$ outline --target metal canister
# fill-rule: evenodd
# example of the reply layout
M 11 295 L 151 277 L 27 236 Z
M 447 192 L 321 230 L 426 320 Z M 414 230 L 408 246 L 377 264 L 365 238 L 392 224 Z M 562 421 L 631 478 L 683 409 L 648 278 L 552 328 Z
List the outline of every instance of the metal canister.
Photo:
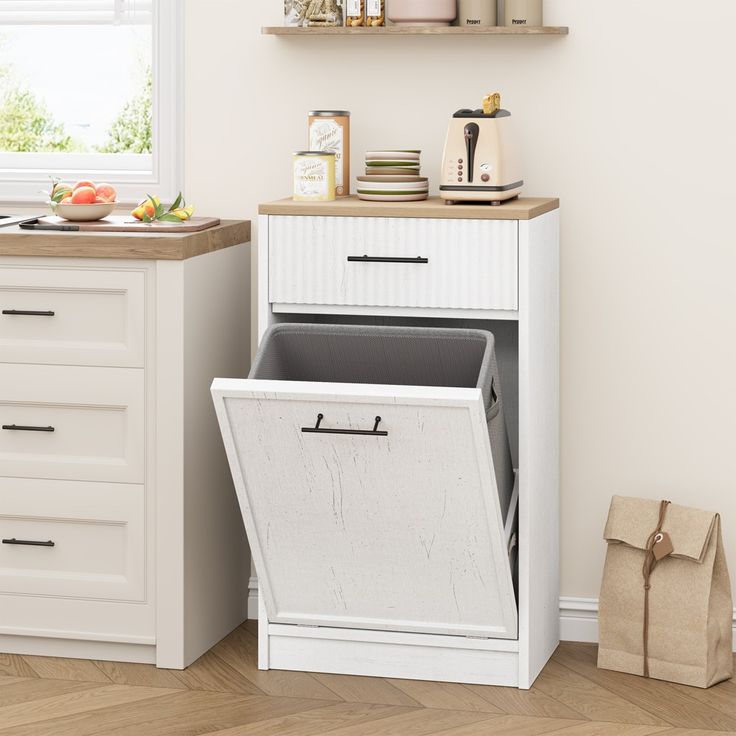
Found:
M 298 201 L 332 201 L 336 198 L 335 175 L 335 166 L 336 154 L 332 151 L 298 151 L 293 154 L 293 200 Z
M 309 132 L 309 147 L 311 151 L 333 151 L 335 155 L 335 174 L 336 192 L 337 196 L 345 196 L 349 195 L 350 171 L 350 111 L 340 111 L 316 110 L 309 112 L 308 128 Z
M 505 0 L 505 26 L 543 26 L 543 0 Z
M 497 25 L 497 0 L 458 0 L 458 9 L 457 24 L 460 26 L 480 26 L 484 27 Z

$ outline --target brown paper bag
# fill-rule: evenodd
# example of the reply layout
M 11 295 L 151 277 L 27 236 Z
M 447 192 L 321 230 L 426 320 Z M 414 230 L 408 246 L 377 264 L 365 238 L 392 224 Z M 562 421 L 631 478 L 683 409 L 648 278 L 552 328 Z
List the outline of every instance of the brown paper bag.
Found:
M 705 688 L 730 678 L 733 673 L 732 639 L 733 609 L 729 576 L 722 541 L 719 515 L 663 502 L 615 496 L 612 501 L 604 534 L 608 546 L 599 605 L 599 667 Z M 644 589 L 647 577 L 649 590 Z

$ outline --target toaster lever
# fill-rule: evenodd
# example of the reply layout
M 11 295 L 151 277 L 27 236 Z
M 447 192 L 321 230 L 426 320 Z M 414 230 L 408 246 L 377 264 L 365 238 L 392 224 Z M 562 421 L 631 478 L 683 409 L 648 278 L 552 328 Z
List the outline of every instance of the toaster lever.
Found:
M 472 184 L 474 175 L 474 164 L 475 154 L 479 137 L 480 129 L 477 123 L 467 123 L 464 128 L 464 136 L 466 145 L 467 165 L 468 182 Z

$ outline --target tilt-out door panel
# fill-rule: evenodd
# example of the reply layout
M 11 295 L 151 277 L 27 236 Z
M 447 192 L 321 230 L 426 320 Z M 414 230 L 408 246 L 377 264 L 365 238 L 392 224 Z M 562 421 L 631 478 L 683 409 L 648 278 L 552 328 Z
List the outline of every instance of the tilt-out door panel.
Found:
M 276 623 L 513 639 L 517 636 L 517 610 L 483 404 L 480 390 L 267 381 L 217 381 L 214 396 L 270 622 Z M 302 431 L 315 428 L 319 414 L 323 415 L 318 429 L 387 433 L 342 434 Z

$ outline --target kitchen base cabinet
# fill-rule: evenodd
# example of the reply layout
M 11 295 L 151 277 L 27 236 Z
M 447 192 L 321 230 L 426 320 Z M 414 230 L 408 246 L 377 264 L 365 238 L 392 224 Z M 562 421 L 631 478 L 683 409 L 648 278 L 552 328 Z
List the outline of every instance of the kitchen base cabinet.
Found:
M 480 400 L 480 389 L 387 386 L 289 381 L 217 381 L 214 392 L 221 424 L 233 427 L 225 442 L 241 500 L 256 497 L 250 482 L 271 494 L 288 491 L 297 507 L 282 506 L 279 517 L 252 519 L 252 545 L 259 581 L 259 668 L 433 680 L 529 688 L 559 643 L 559 223 L 557 199 L 519 199 L 498 207 L 445 205 L 434 199 L 418 203 L 368 203 L 346 198 L 338 202 L 306 205 L 285 200 L 261 206 L 259 230 L 259 336 L 277 322 L 401 325 L 487 329 L 493 333 L 516 482 L 509 513 L 486 524 L 477 523 L 483 507 L 491 508 L 492 470 L 487 433 L 480 417 L 473 417 Z M 271 435 L 269 447 L 281 458 L 279 467 L 258 466 L 257 451 L 269 431 L 260 422 L 298 426 L 313 421 L 319 406 L 326 406 L 346 426 L 364 426 L 372 412 L 397 431 L 397 458 L 385 448 L 335 445 L 308 446 L 297 437 L 289 454 L 278 453 L 288 440 Z M 301 574 L 301 561 L 286 545 L 270 550 L 268 536 L 276 534 L 291 514 L 325 557 L 298 583 L 299 597 L 283 584 L 284 576 Z M 344 548 L 319 547 L 324 515 L 313 514 L 316 492 L 333 489 L 339 523 L 364 524 L 352 550 L 347 535 Z M 388 474 L 375 493 L 384 502 L 371 513 L 356 514 L 340 491 L 367 503 L 360 480 L 373 478 L 363 468 L 379 477 L 384 466 Z M 452 513 L 441 517 L 437 539 L 453 539 L 451 544 L 433 543 L 428 516 L 444 486 Z M 286 475 L 300 463 L 313 468 L 318 484 Z M 407 537 L 392 549 L 385 539 L 400 526 Z M 502 583 L 510 567 L 518 567 L 514 589 Z M 372 574 L 362 599 L 358 578 Z M 451 464 L 462 463 L 462 473 L 452 478 Z M 401 596 L 402 610 L 384 602 Z M 343 458 L 343 473 L 335 473 L 335 459 Z M 260 509 L 248 506 L 243 515 L 255 515 Z M 477 601 L 468 593 L 475 579 Z M 278 477 L 276 485 L 265 485 L 265 479 Z M 424 543 L 425 557 L 413 553 Z M 371 463 L 382 451 L 384 463 Z
M 232 223 L 192 236 L 120 237 L 113 234 L 22 233 L 11 227 L 0 232 L 0 438 L 0 652 L 152 663 L 165 668 L 184 668 L 246 619 L 249 554 L 208 389 L 215 375 L 246 375 L 249 362 L 249 223 Z M 164 243 L 162 249 L 145 250 L 148 242 Z

